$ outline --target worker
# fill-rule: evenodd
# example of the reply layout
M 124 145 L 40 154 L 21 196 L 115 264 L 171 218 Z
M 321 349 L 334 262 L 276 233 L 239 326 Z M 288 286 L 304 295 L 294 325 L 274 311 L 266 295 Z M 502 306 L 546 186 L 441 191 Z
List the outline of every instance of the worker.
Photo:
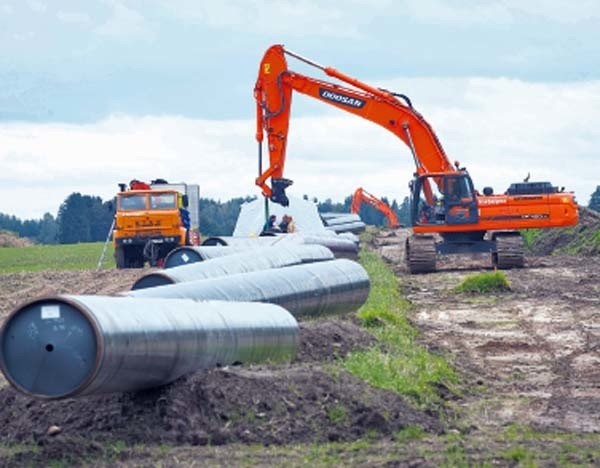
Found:
M 190 245 L 190 233 L 191 223 L 189 210 L 184 206 L 182 194 L 178 194 L 178 204 L 181 222 L 186 231 L 185 245 Z
M 435 196 L 433 198 L 434 205 L 433 208 L 433 218 L 436 223 L 443 223 L 445 219 L 445 212 L 443 204 L 443 200 L 439 199 Z
M 275 216 L 274 214 L 269 216 L 269 217 L 265 223 L 262 230 L 264 232 L 272 232 L 276 229 L 275 225 L 276 221 L 276 214 Z
M 295 229 L 295 225 L 291 216 L 290 216 L 286 214 L 282 217 L 282 221 L 279 225 L 279 229 L 284 233 L 289 233 L 294 231 Z
M 292 216 L 288 216 L 288 224 L 287 231 L 288 233 L 292 233 L 296 231 L 296 226 L 294 221 L 293 220 Z

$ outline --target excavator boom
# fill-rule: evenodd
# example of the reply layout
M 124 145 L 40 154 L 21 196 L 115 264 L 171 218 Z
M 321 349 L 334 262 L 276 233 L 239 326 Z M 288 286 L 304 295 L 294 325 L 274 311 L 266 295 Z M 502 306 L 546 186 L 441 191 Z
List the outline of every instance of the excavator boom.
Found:
M 382 213 L 383 213 L 387 220 L 389 227 L 393 228 L 400 227 L 400 224 L 395 213 L 390 206 L 378 198 L 368 192 L 361 187 L 360 187 L 355 190 L 352 198 L 351 207 L 351 212 L 359 215 L 360 207 L 363 202 L 370 205 Z
M 276 202 L 283 197 L 279 190 L 282 184 L 284 190 L 289 181 L 283 178 L 286 156 L 286 149 L 291 109 L 292 91 L 298 92 L 378 124 L 400 138 L 410 149 L 414 159 L 417 173 L 422 174 L 434 172 L 456 172 L 431 126 L 426 121 L 412 106 L 410 100 L 403 96 L 369 86 L 330 67 L 324 67 L 293 53 L 286 51 L 282 45 L 274 45 L 267 50 L 260 64 L 258 76 L 254 90 L 254 96 L 256 101 L 257 119 L 256 138 L 260 145 L 266 133 L 270 160 L 270 165 L 256 180 L 264 195 L 270 197 Z M 288 70 L 286 53 L 322 70 L 328 75 L 352 86 L 350 87 L 313 78 Z M 267 182 L 271 177 L 271 187 Z

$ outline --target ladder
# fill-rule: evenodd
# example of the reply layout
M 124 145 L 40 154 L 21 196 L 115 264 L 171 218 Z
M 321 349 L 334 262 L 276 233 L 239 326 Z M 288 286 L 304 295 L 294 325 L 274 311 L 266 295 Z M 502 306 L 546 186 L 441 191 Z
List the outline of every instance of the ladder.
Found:
M 116 217 L 114 217 L 112 222 L 107 235 L 103 248 L 100 258 L 98 262 L 96 271 L 100 270 L 104 261 L 108 245 L 110 241 L 113 230 L 115 225 Z

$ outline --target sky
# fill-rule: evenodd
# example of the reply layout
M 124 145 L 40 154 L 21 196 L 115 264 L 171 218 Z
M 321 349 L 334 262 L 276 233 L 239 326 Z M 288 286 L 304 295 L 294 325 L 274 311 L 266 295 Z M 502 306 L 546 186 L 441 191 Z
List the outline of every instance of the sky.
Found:
M 600 132 L 600 2 L 556 0 L 353 0 L 324 2 L 317 0 L 95 0 L 81 1 L 0 0 L 0 212 L 24 219 L 39 218 L 46 212 L 56 215 L 61 203 L 72 191 L 111 199 L 119 182 L 160 178 L 199 184 L 202 196 L 223 200 L 260 193 L 253 181 L 257 174 L 253 89 L 261 56 L 271 44 L 282 43 L 291 50 L 371 84 L 406 94 L 435 130 L 449 157 L 467 167 L 478 189 L 491 185 L 498 193 L 530 173 L 532 180 L 546 180 L 575 192 L 578 202 L 585 204 L 600 181 L 597 146 Z M 372 123 L 303 96 L 294 96 L 285 175 L 295 181 L 288 193 L 341 201 L 360 185 L 373 194 L 401 201 L 408 193 L 407 184 L 415 169 L 409 151 L 399 139 Z M 289 68 L 316 78 L 325 78 L 320 71 L 290 59 Z

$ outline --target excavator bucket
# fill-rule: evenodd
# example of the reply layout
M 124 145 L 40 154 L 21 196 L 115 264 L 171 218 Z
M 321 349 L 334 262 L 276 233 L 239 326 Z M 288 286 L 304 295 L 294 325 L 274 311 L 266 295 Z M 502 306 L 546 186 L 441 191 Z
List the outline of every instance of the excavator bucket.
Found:
M 293 184 L 293 180 L 282 178 L 275 179 L 274 177 L 272 180 L 272 193 L 270 199 L 275 203 L 279 204 L 283 206 L 289 206 L 289 200 L 285 192 L 286 188 Z

